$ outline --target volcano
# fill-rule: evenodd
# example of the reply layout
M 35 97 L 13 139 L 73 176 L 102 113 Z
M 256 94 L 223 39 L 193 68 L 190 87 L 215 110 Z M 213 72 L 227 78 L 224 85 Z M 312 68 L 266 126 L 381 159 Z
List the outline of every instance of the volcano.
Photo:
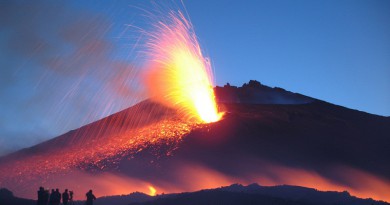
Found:
M 225 114 L 220 121 L 207 124 L 198 124 L 181 119 L 175 110 L 164 106 L 152 100 L 145 100 L 127 109 L 32 147 L 24 149 L 0 158 L 0 187 L 6 187 L 18 196 L 35 198 L 36 190 L 39 186 L 74 190 L 76 198 L 83 198 L 86 190 L 93 189 L 97 196 L 129 193 L 135 191 L 149 192 L 153 188 L 159 193 L 191 191 L 230 185 L 234 183 L 270 185 L 287 184 L 314 188 L 320 190 L 348 191 L 355 196 L 389 201 L 390 179 L 390 118 L 371 114 L 339 106 L 279 88 L 271 88 L 252 80 L 241 87 L 227 85 L 214 88 L 219 108 Z

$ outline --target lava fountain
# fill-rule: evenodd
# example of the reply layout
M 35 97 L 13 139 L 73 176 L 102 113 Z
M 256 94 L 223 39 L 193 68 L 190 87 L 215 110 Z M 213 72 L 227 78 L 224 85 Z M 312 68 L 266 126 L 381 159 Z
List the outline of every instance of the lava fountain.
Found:
M 145 81 L 148 90 L 153 99 L 165 105 L 176 109 L 187 119 L 195 120 L 199 122 L 206 123 L 215 122 L 221 119 L 223 113 L 218 112 L 213 87 L 213 78 L 212 71 L 209 59 L 203 56 L 202 52 L 192 25 L 185 17 L 182 12 L 174 12 L 170 11 L 168 17 L 153 24 L 153 32 L 147 34 L 147 40 L 146 44 L 148 63 L 145 75 Z

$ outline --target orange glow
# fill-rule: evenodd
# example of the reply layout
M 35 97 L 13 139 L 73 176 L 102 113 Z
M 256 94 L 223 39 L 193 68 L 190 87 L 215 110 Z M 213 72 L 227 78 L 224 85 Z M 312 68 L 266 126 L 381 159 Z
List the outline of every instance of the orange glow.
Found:
M 93 167 L 102 171 L 109 167 L 115 166 L 115 163 L 124 156 L 131 158 L 131 157 L 149 147 L 153 147 L 158 150 L 162 146 L 169 149 L 162 155 L 169 155 L 178 145 L 181 141 L 183 137 L 196 127 L 205 125 L 197 125 L 191 124 L 177 119 L 163 120 L 149 125 L 141 126 L 137 124 L 131 125 L 124 130 L 112 133 L 107 133 L 103 134 L 100 129 L 94 130 L 89 130 L 87 126 L 83 132 L 99 137 L 99 141 L 95 142 L 98 149 L 91 145 L 92 141 L 83 141 L 83 143 L 77 143 L 64 149 L 58 149 L 55 154 L 48 152 L 41 155 L 31 156 L 19 160 L 14 163 L 1 164 L 0 169 L 0 187 L 7 187 L 14 191 L 17 190 L 18 196 L 21 196 L 33 199 L 36 195 L 31 195 L 33 190 L 38 186 L 51 187 L 66 187 L 72 185 L 75 191 L 88 190 L 92 187 L 96 196 L 115 195 L 137 191 L 141 191 L 145 193 L 150 193 L 148 186 L 151 184 L 139 179 L 133 179 L 122 176 L 110 175 L 103 175 L 95 176 L 86 174 L 89 172 L 88 167 Z M 129 111 L 127 114 L 135 114 L 147 118 L 138 110 L 146 107 L 143 107 L 134 109 L 135 113 Z M 74 140 L 83 140 L 76 137 L 78 133 L 75 133 Z M 104 125 L 106 121 L 101 121 L 99 125 Z M 88 164 L 88 166 L 78 166 L 78 164 Z M 85 195 L 77 195 L 75 198 L 82 197 Z M 121 121 L 117 119 L 112 119 L 111 124 L 116 120 Z M 105 137 L 101 136 L 97 133 L 102 133 Z M 176 116 L 170 113 L 171 117 Z M 60 182 L 58 178 L 62 179 Z
M 149 191 L 149 195 L 151 196 L 155 196 L 157 191 L 156 190 L 153 186 L 149 185 L 148 187 Z
M 177 171 L 177 176 L 182 186 L 178 189 L 173 191 L 179 192 L 186 191 L 194 191 L 202 189 L 216 188 L 222 186 L 227 186 L 234 183 L 238 183 L 246 185 L 255 182 L 263 186 L 288 185 L 302 186 L 316 189 L 320 191 L 348 191 L 351 195 L 363 198 L 372 198 L 376 200 L 383 200 L 389 202 L 388 190 L 390 190 L 390 182 L 385 179 L 377 177 L 368 173 L 358 170 L 346 167 L 341 167 L 338 169 L 339 173 L 346 173 L 341 175 L 348 183 L 348 184 L 336 182 L 313 171 L 288 167 L 267 163 L 259 163 L 262 165 L 260 169 L 255 171 L 254 175 L 249 174 L 245 174 L 245 176 L 233 177 L 209 168 L 198 165 L 185 166 Z
M 191 24 L 184 16 L 181 12 L 175 13 L 171 12 L 167 19 L 164 22 L 160 21 L 154 25 L 155 32 L 149 35 L 149 40 L 147 44 L 149 61 L 148 69 L 145 76 L 148 89 L 153 98 L 163 104 L 177 109 L 187 118 L 196 120 L 207 123 L 219 121 L 223 114 L 218 112 L 213 88 L 211 66 L 209 60 L 203 56 L 202 52 Z
M 347 191 L 352 195 L 362 198 L 372 198 L 378 200 L 390 201 L 390 198 L 387 193 L 390 188 L 390 182 L 387 180 L 362 171 L 346 167 L 339 167 L 337 170 L 341 177 L 347 181 L 347 183 L 340 183 L 325 177 L 313 171 L 300 169 L 268 164 L 266 170 L 277 177 L 271 177 L 265 174 L 258 174 L 251 178 L 251 181 L 256 181 L 263 185 L 271 186 L 283 184 L 300 186 L 312 188 L 322 191 Z

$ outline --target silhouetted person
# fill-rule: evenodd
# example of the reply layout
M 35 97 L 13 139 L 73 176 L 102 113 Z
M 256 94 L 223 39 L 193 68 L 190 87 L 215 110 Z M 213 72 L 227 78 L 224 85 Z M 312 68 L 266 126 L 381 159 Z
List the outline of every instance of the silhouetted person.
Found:
M 67 205 L 69 200 L 69 196 L 68 189 L 67 190 L 66 188 L 64 193 L 62 193 L 62 200 L 64 205 Z
M 49 200 L 49 190 L 44 190 L 43 201 L 42 205 L 43 203 L 43 205 L 47 205 Z
M 86 205 L 93 205 L 93 200 L 96 200 L 96 197 L 93 195 L 92 190 L 88 190 L 90 191 L 86 193 L 87 201 L 86 200 Z
M 61 192 L 60 194 L 58 187 L 55 192 L 55 205 L 59 205 L 61 201 Z
M 45 205 L 44 203 L 44 199 L 45 191 L 43 187 L 39 187 L 39 191 L 38 189 L 37 193 L 38 196 L 37 205 Z
M 56 194 L 54 189 L 52 189 L 49 197 L 49 204 L 51 205 L 55 205 L 56 198 Z

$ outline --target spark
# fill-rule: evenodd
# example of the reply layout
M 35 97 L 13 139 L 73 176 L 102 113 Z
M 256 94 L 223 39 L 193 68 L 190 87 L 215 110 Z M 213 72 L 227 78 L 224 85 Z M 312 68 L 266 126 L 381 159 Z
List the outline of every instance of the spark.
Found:
M 153 98 L 163 104 L 172 107 L 177 108 L 184 117 L 206 123 L 215 122 L 221 119 L 223 113 L 218 112 L 213 87 L 213 77 L 210 62 L 208 58 L 204 57 L 191 23 L 187 20 L 181 12 L 173 12 L 171 11 L 167 18 L 154 24 L 154 31 L 148 34 L 149 37 L 147 43 L 149 62 L 148 68 L 146 72 L 146 81 L 147 87 Z
M 67 146 L 57 146 L 53 155 L 53 150 L 33 155 L 25 155 L 16 161 L 0 162 L 0 187 L 17 187 L 18 191 L 22 191 L 29 188 L 25 185 L 36 186 L 43 182 L 52 180 L 55 176 L 68 174 L 75 170 L 80 170 L 93 173 L 102 172 L 109 170 L 116 169 L 116 165 L 123 159 L 131 159 L 138 153 L 148 148 L 152 148 L 151 153 L 158 157 L 164 157 L 177 148 L 183 138 L 194 129 L 205 126 L 183 121 L 175 112 L 171 110 L 146 101 L 141 103 L 137 106 L 131 108 L 125 112 L 123 118 L 117 115 L 103 120 L 95 122 L 92 126 L 85 126 L 67 136 L 61 136 L 50 143 L 43 149 L 50 149 L 52 145 L 66 144 Z M 144 125 L 136 123 L 137 119 L 145 119 L 154 123 L 149 122 Z M 159 114 L 162 119 L 147 119 L 150 114 L 155 118 Z M 98 129 L 107 126 L 112 128 L 105 131 Z M 147 110 L 153 110 L 151 113 Z

